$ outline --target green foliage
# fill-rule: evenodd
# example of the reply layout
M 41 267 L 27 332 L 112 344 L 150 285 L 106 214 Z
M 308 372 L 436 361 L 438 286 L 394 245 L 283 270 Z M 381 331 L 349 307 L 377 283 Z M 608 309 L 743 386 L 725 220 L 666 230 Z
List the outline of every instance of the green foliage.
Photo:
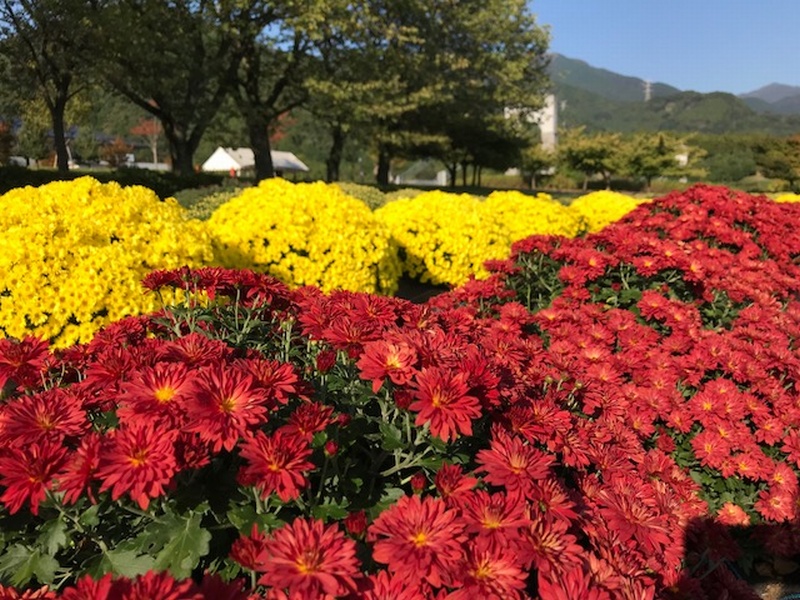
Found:
M 16 166 L 0 167 L 0 195 L 12 189 L 28 186 L 33 186 L 37 187 L 55 181 L 70 180 L 89 175 L 103 183 L 115 181 L 124 186 L 141 185 L 153 190 L 162 199 L 173 196 L 181 190 L 217 185 L 222 181 L 222 176 L 208 173 L 196 173 L 186 176 L 170 172 L 159 172 L 141 169 L 121 169 L 114 171 L 93 171 L 89 173 L 79 170 L 74 170 L 64 174 L 52 170 L 40 169 L 30 169 Z
M 346 195 L 359 199 L 373 210 L 382 206 L 388 201 L 387 195 L 377 188 L 373 186 L 363 185 L 350 182 L 340 182 L 336 184 Z

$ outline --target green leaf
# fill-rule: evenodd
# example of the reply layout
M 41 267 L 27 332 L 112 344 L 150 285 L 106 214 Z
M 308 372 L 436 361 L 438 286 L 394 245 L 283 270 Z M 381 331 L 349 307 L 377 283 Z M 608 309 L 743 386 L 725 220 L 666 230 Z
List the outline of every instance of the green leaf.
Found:
M 45 523 L 40 529 L 40 534 L 37 539 L 37 546 L 45 547 L 48 555 L 54 556 L 62 548 L 68 544 L 67 525 L 61 514 L 59 516 Z
M 370 517 L 374 519 L 375 518 L 386 509 L 393 504 L 400 498 L 406 495 L 405 491 L 399 488 L 387 488 L 383 493 L 379 502 L 376 503 L 369 511 Z
M 79 521 L 82 526 L 87 527 L 92 527 L 98 525 L 100 521 L 98 515 L 100 506 L 96 504 L 91 506 L 79 516 Z
M 384 450 L 391 451 L 404 448 L 405 444 L 402 439 L 402 432 L 392 423 L 381 422 L 379 425 L 381 436 L 381 445 Z
M 250 504 L 232 507 L 226 514 L 228 519 L 240 533 L 249 534 L 251 530 L 253 523 L 258 523 L 260 530 L 265 531 L 271 531 L 282 526 L 284 522 L 271 513 L 257 513 L 254 506 Z
M 209 542 L 212 536 L 207 530 L 201 527 L 202 513 L 191 511 L 186 515 L 168 513 L 158 520 L 149 525 L 138 539 L 142 544 L 142 549 L 147 549 L 148 553 L 155 556 L 154 568 L 161 570 L 169 570 L 175 578 L 185 578 L 190 576 L 192 571 L 199 563 L 200 558 L 209 552 Z
M 4 581 L 15 587 L 20 587 L 26 585 L 35 576 L 38 581 L 43 584 L 52 583 L 59 564 L 53 557 L 42 553 L 39 549 L 32 550 L 20 544 L 13 544 L 0 558 L 0 574 Z
M 107 573 L 132 578 L 145 573 L 154 567 L 155 561 L 152 556 L 142 555 L 137 551 L 133 549 L 127 549 L 123 547 L 118 548 L 106 551 L 101 555 L 100 560 L 87 570 L 89 574 L 96 579 Z
M 330 502 L 316 506 L 312 510 L 312 515 L 316 518 L 324 520 L 329 518 L 338 520 L 344 518 L 348 515 L 347 504 L 346 500 L 341 504 Z

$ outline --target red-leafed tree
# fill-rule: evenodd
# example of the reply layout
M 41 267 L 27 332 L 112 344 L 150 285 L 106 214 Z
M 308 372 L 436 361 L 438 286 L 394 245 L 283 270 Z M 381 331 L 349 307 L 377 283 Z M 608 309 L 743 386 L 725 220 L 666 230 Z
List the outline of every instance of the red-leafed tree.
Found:
M 152 161 L 154 164 L 158 163 L 158 148 L 163 129 L 160 122 L 155 118 L 141 118 L 136 126 L 132 127 L 129 133 L 143 138 L 150 148 L 152 156 Z

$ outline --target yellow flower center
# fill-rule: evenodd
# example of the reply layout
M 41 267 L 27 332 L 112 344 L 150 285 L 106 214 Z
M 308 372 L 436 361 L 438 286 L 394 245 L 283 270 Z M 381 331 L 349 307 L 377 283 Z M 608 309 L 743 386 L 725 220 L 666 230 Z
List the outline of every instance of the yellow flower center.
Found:
M 148 454 L 146 449 L 135 449 L 128 458 L 131 465 L 135 467 L 139 467 L 145 465 L 147 461 Z
M 176 390 L 170 386 L 163 386 L 155 390 L 154 394 L 154 398 L 160 403 L 166 403 L 172 400 L 176 394 Z
M 415 535 L 410 538 L 416 547 L 421 547 L 426 545 L 428 540 L 425 531 L 420 531 Z

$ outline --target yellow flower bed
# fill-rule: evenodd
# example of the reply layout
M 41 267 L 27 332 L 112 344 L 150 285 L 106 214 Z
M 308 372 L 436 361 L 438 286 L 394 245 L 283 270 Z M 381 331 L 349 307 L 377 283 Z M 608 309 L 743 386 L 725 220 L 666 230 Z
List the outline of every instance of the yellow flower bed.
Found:
M 419 277 L 421 281 L 436 284 L 461 285 L 473 274 L 479 279 L 489 276 L 483 265 L 486 260 L 506 258 L 509 248 L 508 236 L 501 221 L 487 205 L 476 198 L 466 194 L 457 195 L 436 191 L 423 193 L 413 198 L 394 200 L 375 211 L 376 217 L 385 223 L 400 246 L 404 255 L 403 270 L 413 277 Z
M 232 268 L 249 268 L 271 274 L 291 286 L 314 285 L 326 292 L 336 289 L 391 294 L 397 289 L 400 267 L 396 248 L 386 227 L 376 219 L 364 203 L 345 194 L 338 186 L 322 183 L 294 184 L 281 179 L 269 179 L 261 182 L 258 187 L 250 188 L 218 208 L 207 222 L 218 262 Z
M 115 183 L 102 184 L 88 176 L 73 181 L 55 182 L 36 188 L 30 187 L 15 189 L 0 197 L 0 320 L 0 336 L 19 337 L 32 334 L 50 340 L 58 347 L 89 341 L 100 327 L 126 316 L 157 309 L 157 298 L 144 293 L 140 281 L 151 270 L 205 265 L 212 259 L 210 241 L 201 223 L 185 219 L 183 209 L 172 199 L 163 202 L 150 190 L 141 186 L 122 187 Z
M 556 235 L 571 237 L 579 235 L 585 228 L 585 224 L 580 214 L 557 201 L 547 194 L 540 193 L 535 196 L 527 195 L 517 191 L 497 191 L 490 194 L 485 201 L 485 208 L 501 220 L 510 242 L 517 241 L 533 235 Z
M 611 223 L 620 219 L 641 204 L 650 200 L 638 199 L 620 193 L 609 191 L 599 191 L 584 195 L 574 200 L 569 206 L 570 211 L 584 220 L 587 232 L 597 232 Z
M 776 196 L 774 199 L 775 202 L 784 203 L 789 203 L 800 202 L 800 194 L 786 193 Z

